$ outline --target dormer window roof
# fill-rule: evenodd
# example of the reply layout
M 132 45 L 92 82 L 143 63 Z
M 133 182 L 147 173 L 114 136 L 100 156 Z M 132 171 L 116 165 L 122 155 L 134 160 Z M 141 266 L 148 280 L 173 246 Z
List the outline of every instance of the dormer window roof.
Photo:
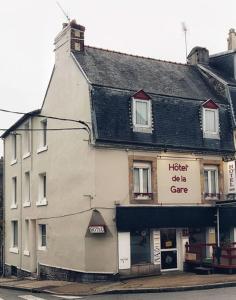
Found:
M 142 132 L 151 133 L 152 130 L 151 125 L 151 118 L 152 120 L 151 113 L 151 97 L 142 90 L 141 90 L 137 92 L 132 96 L 132 116 L 133 130 L 135 131 Z
M 211 99 L 209 99 L 203 103 L 202 105 L 202 109 L 203 129 L 203 137 L 205 138 L 214 139 L 218 139 L 220 138 L 219 133 L 219 106 Z

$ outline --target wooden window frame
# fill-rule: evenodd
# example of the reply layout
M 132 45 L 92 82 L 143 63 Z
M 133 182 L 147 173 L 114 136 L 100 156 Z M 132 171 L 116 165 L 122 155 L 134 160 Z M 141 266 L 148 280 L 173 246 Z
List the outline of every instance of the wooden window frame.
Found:
M 157 161 L 156 157 L 144 156 L 130 156 L 128 157 L 129 169 L 129 187 L 130 203 L 133 204 L 157 204 Z M 134 166 L 136 162 L 145 164 L 146 163 L 151 165 L 151 188 L 150 199 L 141 199 L 143 198 L 138 199 L 134 194 L 134 183 L 133 172 Z

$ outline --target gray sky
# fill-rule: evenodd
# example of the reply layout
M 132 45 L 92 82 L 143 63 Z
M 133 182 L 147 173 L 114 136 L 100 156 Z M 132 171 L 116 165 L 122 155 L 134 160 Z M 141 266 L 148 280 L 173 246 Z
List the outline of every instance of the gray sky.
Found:
M 85 36 L 85 44 L 108 49 L 166 60 L 181 62 L 185 62 L 185 53 L 184 36 L 181 25 L 183 20 L 188 28 L 187 38 L 189 52 L 193 46 L 203 46 L 208 48 L 211 54 L 227 50 L 227 35 L 230 28 L 236 28 L 236 0 L 219 1 L 207 0 L 145 0 L 59 0 L 61 5 L 69 15 L 71 19 L 76 19 L 78 23 L 86 27 Z M 41 107 L 42 102 L 54 63 L 53 42 L 55 36 L 61 30 L 62 24 L 66 19 L 54 0 L 10 0 L 6 1 L 0 0 L 0 32 L 1 36 L 0 55 L 0 108 L 26 112 Z M 20 117 L 14 115 L 0 113 L 0 128 L 7 128 Z M 0 144 L 0 155 L 3 148 Z

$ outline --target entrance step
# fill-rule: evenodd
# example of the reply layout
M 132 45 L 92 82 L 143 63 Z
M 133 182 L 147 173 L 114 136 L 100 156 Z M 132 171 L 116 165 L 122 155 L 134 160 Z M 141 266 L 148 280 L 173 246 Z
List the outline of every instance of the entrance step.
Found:
M 196 274 L 203 275 L 208 275 L 213 273 L 213 268 L 201 267 L 196 267 L 194 270 Z

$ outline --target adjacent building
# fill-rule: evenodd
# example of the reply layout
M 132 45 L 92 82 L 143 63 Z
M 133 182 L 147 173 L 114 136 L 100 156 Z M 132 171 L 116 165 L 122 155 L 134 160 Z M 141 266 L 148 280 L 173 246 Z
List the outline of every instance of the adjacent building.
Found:
M 235 145 L 234 141 L 236 93 L 236 68 L 235 33 L 231 29 L 229 40 L 230 50 L 221 54 L 210 56 L 206 48 L 195 47 L 188 56 L 188 65 L 125 54 L 83 45 L 85 28 L 73 21 L 63 25 L 63 29 L 55 39 L 55 64 L 41 109 L 26 114 L 3 134 L 5 159 L 5 274 L 17 273 L 34 274 L 44 278 L 56 278 L 74 280 L 114 278 L 119 275 L 158 274 L 163 271 L 184 269 L 185 244 L 216 242 L 215 203 L 234 199 L 235 189 Z M 236 241 L 236 229 L 235 208 L 223 206 L 220 211 L 220 239 Z

